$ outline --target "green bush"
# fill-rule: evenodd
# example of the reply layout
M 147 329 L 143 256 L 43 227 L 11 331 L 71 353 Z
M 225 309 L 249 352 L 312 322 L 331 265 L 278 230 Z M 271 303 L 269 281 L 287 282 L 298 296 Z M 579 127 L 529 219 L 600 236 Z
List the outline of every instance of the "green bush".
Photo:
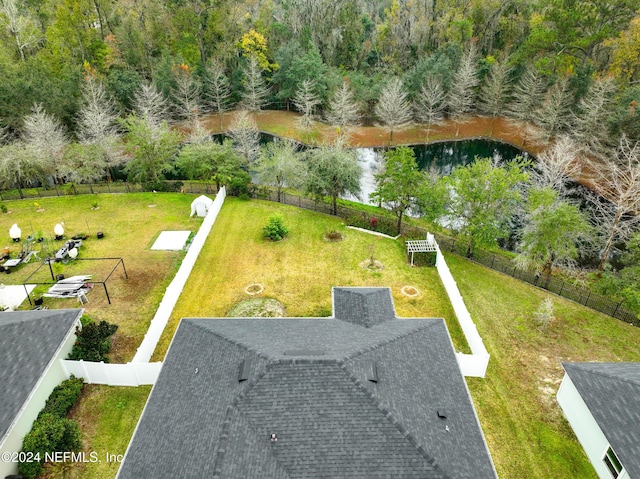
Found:
M 71 377 L 63 382 L 53 390 L 39 416 L 46 414 L 51 414 L 60 417 L 65 417 L 69 410 L 74 406 L 82 391 L 84 383 L 83 378 L 77 378 L 72 375 Z
M 7 213 L 8 211 L 7 206 L 1 203 L 0 204 L 0 211 L 3 213 Z
M 75 360 L 81 360 L 97 362 L 103 361 L 108 362 L 107 354 L 111 347 L 111 341 L 110 336 L 116 332 L 118 326 L 104 321 L 97 323 L 90 321 L 81 329 L 77 326 L 76 331 L 77 339 L 70 354 L 68 359 Z
M 250 174 L 243 170 L 235 170 L 229 182 L 228 193 L 233 196 L 246 198 L 250 197 L 251 189 L 250 190 L 251 179 Z
M 282 217 L 278 215 L 274 215 L 269 218 L 267 225 L 263 229 L 263 234 L 265 238 L 269 238 L 273 241 L 278 241 L 283 239 L 289 232 L 288 228 L 284 225 L 284 221 Z
M 23 452 L 32 453 L 34 458 L 39 456 L 40 461 L 23 462 L 19 463 L 18 469 L 20 474 L 28 478 L 33 478 L 44 472 L 43 463 L 45 458 L 45 454 L 57 451 L 67 451 L 71 452 L 80 450 L 81 446 L 81 435 L 77 423 L 69 419 L 51 414 L 41 414 L 34 423 L 30 432 L 24 437 L 22 449 Z

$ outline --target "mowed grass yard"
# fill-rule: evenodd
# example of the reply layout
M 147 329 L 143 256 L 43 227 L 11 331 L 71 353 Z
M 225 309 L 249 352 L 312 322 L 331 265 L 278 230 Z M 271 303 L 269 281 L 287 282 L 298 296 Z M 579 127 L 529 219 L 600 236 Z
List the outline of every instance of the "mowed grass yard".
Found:
M 153 360 L 162 360 L 180 319 L 184 317 L 224 317 L 236 303 L 252 297 L 245 292 L 246 287 L 257 282 L 265 288 L 260 297 L 274 298 L 283 304 L 289 317 L 313 317 L 330 316 L 332 311 L 331 287 L 336 286 L 383 286 L 391 288 L 398 315 L 404 317 L 445 317 L 457 349 L 467 351 L 467 346 L 435 268 L 423 267 L 412 267 L 408 264 L 404 243 L 346 228 L 343 221 L 337 218 L 279 204 L 260 201 L 243 202 L 234 198 L 227 198 L 224 205 L 156 350 Z M 262 228 L 272 214 L 280 214 L 291 232 L 284 241 L 272 242 L 263 238 Z M 364 270 L 359 264 L 370 258 L 372 247 L 375 259 L 383 263 L 384 269 L 377 271 Z M 344 234 L 344 240 L 337 242 L 324 241 L 324 233 L 331 230 L 337 230 Z M 400 291 L 405 286 L 414 286 L 420 293 L 416 298 L 409 298 Z
M 107 284 L 112 303 L 108 304 L 102 285 L 96 285 L 87 296 L 89 302 L 83 306 L 87 315 L 98 321 L 103 320 L 118 324 L 119 328 L 114 337 L 111 362 L 123 363 L 131 360 L 149 325 L 166 287 L 173 277 L 185 252 L 151 251 L 150 247 L 162 230 L 188 230 L 196 232 L 202 222 L 202 218 L 190 218 L 190 204 L 196 196 L 186 194 L 136 193 L 123 195 L 84 195 L 33 200 L 4 201 L 10 213 L 0 213 L 0 234 L 5 240 L 0 246 L 10 246 L 13 258 L 20 250 L 20 244 L 11 243 L 8 232 L 12 224 L 17 223 L 22 230 L 22 238 L 41 231 L 46 238 L 52 238 L 54 224 L 64 222 L 65 236 L 70 237 L 79 232 L 91 235 L 79 250 L 79 258 L 122 257 L 130 279 L 125 279 L 122 268 L 118 267 Z M 77 274 L 93 274 L 93 280 L 102 280 L 111 270 L 117 261 L 77 261 L 57 264 L 53 267 L 67 277 Z M 6 284 L 20 284 L 41 264 L 33 261 L 8 274 L 1 274 L 0 281 Z M 81 307 L 75 299 L 44 298 L 44 305 L 53 309 Z M 51 281 L 49 268 L 44 266 L 33 279 L 40 281 Z M 99 240 L 94 236 L 100 228 L 104 233 L 104 238 Z M 56 248 L 61 247 L 65 241 L 54 241 Z M 40 285 L 36 291 L 43 292 L 47 287 Z M 34 250 L 41 250 L 41 244 L 35 243 Z M 28 301 L 22 307 L 28 307 Z
M 640 330 L 553 295 L 557 319 L 545 333 L 539 330 L 532 316 L 547 293 L 454 255 L 447 255 L 447 261 L 492 358 L 486 379 L 468 378 L 468 384 L 500 479 L 592 478 L 596 477 L 554 398 L 563 374 L 560 361 L 640 361 Z M 163 359 L 180 318 L 189 316 L 210 317 L 225 316 L 232 306 L 251 297 L 243 291 L 250 284 L 259 283 L 265 287 L 261 296 L 275 298 L 284 304 L 288 316 L 328 316 L 331 312 L 331 286 L 391 286 L 398 315 L 406 317 L 444 316 L 458 350 L 468 349 L 435 269 L 427 267 L 412 268 L 408 265 L 403 243 L 347 229 L 337 218 L 272 203 L 227 199 L 154 355 L 154 361 Z M 0 216 L 0 228 L 7 230 L 14 221 L 27 230 L 19 218 L 31 218 L 34 228 L 44 230 L 64 218 L 69 231 L 86 214 L 92 226 L 92 213 L 101 212 L 106 237 L 102 242 L 87 240 L 85 252 L 105 253 L 119 247 L 131 277 L 149 270 L 141 297 L 126 288 L 132 283 L 114 275 L 114 305 L 108 306 L 97 289 L 89 295 L 92 316 L 128 325 L 124 328 L 138 343 L 152 316 L 166 286 L 176 270 L 183 253 L 149 252 L 152 242 L 162 229 L 189 229 L 195 231 L 201 222 L 187 218 L 191 196 L 144 194 L 98 198 L 100 209 L 90 210 L 96 197 L 63 198 L 38 202 L 45 211 L 36 213 L 32 202 L 5 202 L 13 213 Z M 83 425 L 85 451 L 123 454 L 151 388 L 123 388 L 89 385 L 72 415 Z M 272 243 L 262 238 L 262 227 L 274 212 L 282 215 L 291 232 L 285 241 Z M 86 465 L 81 477 L 106 479 L 115 477 L 117 464 L 104 462 Z M 386 266 L 378 273 L 362 269 L 359 264 L 369 258 L 371 245 L 375 245 L 374 257 Z M 344 232 L 345 240 L 333 244 L 322 239 L 329 229 Z M 417 298 L 407 298 L 400 291 L 405 284 L 421 291 Z M 52 302 L 52 307 L 76 307 L 75 301 L 69 300 Z M 36 226 L 36 220 L 47 211 L 49 215 Z M 130 315 L 142 323 L 131 322 Z M 1 279 L 13 279 L 13 274 Z
M 597 477 L 555 399 L 563 374 L 561 362 L 584 361 L 640 361 L 640 329 L 581 306 L 454 255 L 447 254 L 446 258 L 468 308 L 491 355 L 486 379 L 468 378 L 468 383 L 500 479 L 542 479 L 557 478 L 588 479 Z M 544 333 L 537 327 L 533 315 L 545 297 L 552 297 L 555 307 L 556 320 Z
M 33 200 L 3 201 L 10 213 L 0 215 L 0 234 L 4 235 L 6 242 L 0 246 L 10 245 L 13 257 L 20 251 L 20 245 L 11 243 L 8 234 L 10 226 L 16 222 L 23 231 L 23 239 L 30 234 L 42 231 L 46 237 L 53 234 L 54 224 L 64 221 L 67 237 L 79 232 L 91 234 L 80 249 L 80 258 L 123 257 L 129 279 L 125 279 L 120 266 L 107 284 L 112 303 L 108 304 L 102 286 L 98 285 L 87 296 L 90 302 L 83 306 L 87 315 L 98 321 L 105 320 L 120 326 L 114 337 L 110 362 L 126 362 L 132 358 L 146 331 L 168 284 L 172 279 L 185 252 L 151 251 L 151 246 L 162 230 L 197 230 L 203 220 L 189 217 L 190 205 L 196 195 L 142 193 L 122 195 L 88 195 Z M 101 463 L 84 464 L 80 477 L 94 479 L 109 479 L 115 477 L 120 463 L 105 461 L 107 453 L 118 455 L 124 453 L 151 389 L 149 386 L 133 387 L 113 387 L 101 385 L 86 385 L 80 400 L 70 415 L 80 423 L 83 434 L 83 451 L 98 453 Z M 93 274 L 95 279 L 102 279 L 114 266 L 115 262 L 78 261 L 60 265 L 61 273 L 70 276 L 74 274 Z M 38 265 L 33 261 L 8 275 L 3 273 L 0 279 L 3 284 L 20 284 Z M 80 307 L 75 299 L 58 299 L 44 298 L 44 304 L 51 309 Z M 38 276 L 39 280 L 51 281 L 47 267 Z M 94 235 L 101 228 L 106 236 L 99 241 Z M 62 247 L 61 241 L 54 244 Z M 34 250 L 42 247 L 36 244 Z M 97 202 L 98 208 L 92 209 Z

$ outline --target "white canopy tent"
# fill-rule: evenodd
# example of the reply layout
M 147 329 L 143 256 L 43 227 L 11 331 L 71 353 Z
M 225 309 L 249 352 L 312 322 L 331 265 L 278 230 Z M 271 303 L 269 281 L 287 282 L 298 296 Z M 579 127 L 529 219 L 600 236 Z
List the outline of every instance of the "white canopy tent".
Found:
M 202 195 L 197 198 L 191 203 L 191 212 L 190 216 L 194 216 L 195 213 L 200 217 L 205 217 L 213 204 L 213 200 L 206 196 Z

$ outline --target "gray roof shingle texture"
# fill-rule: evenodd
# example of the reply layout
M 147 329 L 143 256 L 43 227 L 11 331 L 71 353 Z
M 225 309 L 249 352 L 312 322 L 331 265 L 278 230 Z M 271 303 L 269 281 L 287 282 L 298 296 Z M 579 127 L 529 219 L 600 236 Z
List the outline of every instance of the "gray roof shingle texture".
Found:
M 640 363 L 563 363 L 564 368 L 589 409 L 591 413 L 627 471 L 630 477 L 640 477 Z
M 334 318 L 367 327 L 371 327 L 395 317 L 395 312 L 391 295 L 391 291 L 387 288 L 335 288 L 333 300 Z
M 76 321 L 81 313 L 80 309 L 67 310 L 21 311 L 0 313 L 0 385 L 2 385 L 2 397 L 0 401 L 0 441 L 4 438 L 13 421 L 56 353 L 64 339 L 73 328 Z
M 445 326 L 443 319 L 397 319 L 394 314 L 383 322 L 359 324 L 334 318 L 298 319 L 183 319 L 179 327 L 117 478 L 124 479 L 146 477 L 292 478 L 496 478 L 495 472 Z M 364 377 L 366 360 L 376 360 L 380 382 L 373 384 Z M 238 382 L 240 362 L 251 359 L 249 381 Z M 447 420 L 438 418 L 435 410 L 447 407 Z M 268 437 L 274 432 L 279 439 L 273 443 Z M 337 288 L 333 298 L 341 296 Z

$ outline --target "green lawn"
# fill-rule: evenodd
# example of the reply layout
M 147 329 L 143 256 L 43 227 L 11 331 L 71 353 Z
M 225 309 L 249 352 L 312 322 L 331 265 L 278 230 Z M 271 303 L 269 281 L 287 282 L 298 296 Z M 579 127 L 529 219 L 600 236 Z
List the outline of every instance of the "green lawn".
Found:
M 545 333 L 538 330 L 531 315 L 548 293 L 453 255 L 447 255 L 448 263 L 491 357 L 486 379 L 467 379 L 497 470 L 501 479 L 596 478 L 594 473 L 554 399 L 563 373 L 560 361 L 640 361 L 640 330 L 553 295 L 557 319 Z M 331 286 L 391 286 L 398 315 L 406 317 L 445 317 L 457 350 L 469 351 L 434 267 L 410 268 L 402 243 L 347 229 L 341 219 L 274 203 L 227 199 L 154 355 L 154 361 L 163 358 L 180 318 L 188 316 L 212 317 L 225 316 L 235 304 L 250 297 L 244 289 L 255 282 L 264 286 L 262 297 L 275 298 L 286 306 L 287 316 L 325 316 L 331 313 Z M 0 232 L 17 221 L 27 235 L 32 229 L 50 231 L 55 223 L 64 220 L 69 232 L 103 227 L 105 240 L 88 239 L 81 251 L 82 256 L 123 256 L 131 279 L 125 281 L 118 272 L 109 287 L 115 303 L 108 307 L 101 291 L 92 291 L 87 309 L 92 316 L 120 323 L 115 361 L 129 360 L 142 338 L 166 287 L 179 265 L 183 253 L 151 252 L 150 246 L 161 230 L 198 228 L 201 220 L 188 218 L 191 195 L 136 194 L 105 196 L 84 196 L 26 201 L 6 202 L 12 213 L 0 215 Z M 151 388 L 123 388 L 89 385 L 72 415 L 82 424 L 86 452 L 123 454 Z M 262 238 L 262 228 L 269 216 L 277 212 L 283 216 L 291 234 L 283 241 L 274 244 Z M 118 465 L 104 462 L 87 466 L 82 477 L 114 478 Z M 372 246 L 374 257 L 385 265 L 383 270 L 376 272 L 363 269 L 359 264 L 369 258 Z M 20 283 L 28 267 L 1 278 L 5 284 Z M 335 229 L 345 234 L 343 242 L 325 242 L 324 232 Z M 76 307 L 75 300 L 47 300 L 50 307 Z M 421 292 L 416 299 L 402 295 L 402 286 L 413 286 Z M 99 201 L 100 209 L 91 210 L 93 202 Z
M 447 261 L 456 280 L 466 304 L 491 355 L 487 377 L 483 379 L 469 378 L 468 383 L 499 475 L 502 479 L 597 478 L 554 398 L 563 375 L 561 361 L 640 361 L 640 329 L 629 325 L 523 283 L 454 255 L 447 255 Z M 549 296 L 553 298 L 557 319 L 544 334 L 537 327 L 532 315 L 543 299 Z
M 145 333 L 166 288 L 185 252 L 151 251 L 150 246 L 162 230 L 186 230 L 197 231 L 201 223 L 201 218 L 190 218 L 190 205 L 195 195 L 183 194 L 139 193 L 141 194 L 86 195 L 30 200 L 4 201 L 10 213 L 0 213 L 0 235 L 7 241 L 0 246 L 11 246 L 13 256 L 20 251 L 20 245 L 11 243 L 7 232 L 13 223 L 17 223 L 22 230 L 23 239 L 29 235 L 41 231 L 47 239 L 52 237 L 55 223 L 64 222 L 66 237 L 81 232 L 91 234 L 80 249 L 79 258 L 123 257 L 129 280 L 124 279 L 121 267 L 117 269 L 107 284 L 112 303 L 108 304 L 103 288 L 98 284 L 88 296 L 89 302 L 84 305 L 87 314 L 97 320 L 105 320 L 118 324 L 119 329 L 114 338 L 114 346 L 111 356 L 112 362 L 126 362 L 132 358 Z M 76 274 L 93 274 L 95 280 L 102 280 L 115 265 L 115 261 L 79 261 L 66 264 L 58 264 L 54 267 L 67 277 Z M 6 284 L 21 284 L 40 263 L 32 262 L 7 275 L 3 273 L 0 281 Z M 44 298 L 44 305 L 50 308 L 74 308 L 79 306 L 75 299 L 58 299 Z M 38 281 L 52 281 L 48 268 L 43 268 L 37 276 Z M 99 240 L 94 236 L 99 229 L 103 230 L 104 238 Z M 61 241 L 55 243 L 56 247 L 63 246 Z M 34 249 L 40 249 L 42 245 L 36 244 Z M 91 209 L 97 203 L 98 209 Z M 40 292 L 47 287 L 39 287 Z
M 343 221 L 337 218 L 279 204 L 260 201 L 243 202 L 233 198 L 227 198 L 155 353 L 154 361 L 163 358 L 180 318 L 185 317 L 223 317 L 237 302 L 250 297 L 244 290 L 249 285 L 260 282 L 264 287 L 263 297 L 275 298 L 285 306 L 288 317 L 330 316 L 331 312 L 331 286 L 386 286 L 391 287 L 398 315 L 408 317 L 445 317 L 457 349 L 467 351 L 466 343 L 435 268 L 409 266 L 403 242 L 381 238 L 346 228 Z M 274 243 L 262 238 L 262 228 L 270 215 L 277 212 L 283 216 L 290 233 L 284 241 Z M 359 264 L 368 259 L 373 246 L 375 259 L 384 263 L 384 269 L 378 272 L 363 269 Z M 337 229 L 345 234 L 344 240 L 339 242 L 324 241 L 324 232 Z M 403 286 L 413 286 L 421 292 L 417 298 L 409 298 L 401 293 Z
M 107 460 L 107 453 L 111 457 L 124 455 L 150 392 L 152 386 L 128 387 L 115 387 L 100 385 L 85 385 L 81 399 L 72 411 L 71 417 L 79 422 L 83 433 L 83 449 L 88 457 L 91 452 L 97 453 L 100 462 L 84 464 L 81 477 L 85 479 L 112 479 L 116 474 L 120 465 L 118 461 Z

